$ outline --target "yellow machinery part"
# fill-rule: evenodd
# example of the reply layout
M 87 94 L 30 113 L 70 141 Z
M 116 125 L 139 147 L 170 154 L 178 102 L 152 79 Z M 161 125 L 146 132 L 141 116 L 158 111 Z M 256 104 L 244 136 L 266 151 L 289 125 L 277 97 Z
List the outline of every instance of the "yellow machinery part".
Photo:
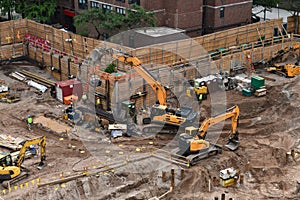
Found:
M 197 95 L 202 94 L 207 94 L 208 91 L 206 86 L 202 86 L 200 87 L 194 88 L 194 90 Z
M 200 140 L 196 139 L 197 140 L 191 140 L 190 145 L 190 151 L 193 152 L 201 150 L 208 149 L 209 147 L 209 142 L 208 142 L 204 140 Z
M 286 71 L 288 77 L 292 77 L 298 75 L 300 75 L 300 66 L 298 66 L 291 64 L 287 64 L 289 65 L 285 65 L 284 67 Z
M 186 96 L 191 97 L 193 97 L 191 95 L 191 91 L 192 90 L 188 89 L 186 91 Z
M 235 178 L 231 178 L 229 179 L 225 179 L 227 180 L 220 179 L 220 184 L 224 187 L 228 187 L 236 183 L 236 179 Z
M 0 174 L 3 175 L 9 175 L 10 177 L 10 179 L 12 179 L 21 174 L 21 168 L 16 166 L 6 166 L 8 167 L 0 168 Z
M 158 116 L 154 116 L 153 119 L 154 121 L 158 121 L 163 122 L 174 125 L 179 125 L 183 124 L 186 120 L 187 119 L 173 115 L 167 114 L 163 114 L 165 115 Z

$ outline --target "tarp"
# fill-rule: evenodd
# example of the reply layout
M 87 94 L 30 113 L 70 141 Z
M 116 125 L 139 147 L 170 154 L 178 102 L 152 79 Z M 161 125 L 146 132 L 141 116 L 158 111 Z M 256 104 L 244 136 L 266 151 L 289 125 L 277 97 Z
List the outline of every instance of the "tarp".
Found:
M 287 18 L 288 16 L 292 16 L 292 12 L 285 10 L 277 8 L 272 8 L 270 9 L 271 10 L 267 9 L 266 16 L 266 20 L 275 19 L 283 18 L 283 23 L 287 23 Z M 256 6 L 252 8 L 252 13 L 261 18 L 261 21 L 263 21 L 264 16 L 264 12 L 262 10 L 265 8 L 261 6 Z M 263 12 L 260 12 L 261 11 Z

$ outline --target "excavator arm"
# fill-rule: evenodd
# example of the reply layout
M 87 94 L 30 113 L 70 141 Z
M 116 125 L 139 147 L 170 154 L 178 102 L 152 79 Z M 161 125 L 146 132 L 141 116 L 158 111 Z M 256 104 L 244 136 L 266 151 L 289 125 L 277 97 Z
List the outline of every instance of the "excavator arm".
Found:
M 166 90 L 164 88 L 150 73 L 150 72 L 145 69 L 142 65 L 141 61 L 136 57 L 132 56 L 124 53 L 120 55 L 116 54 L 113 54 L 113 57 L 121 62 L 131 65 L 135 70 L 137 73 L 141 75 L 157 94 L 157 98 L 159 102 L 160 105 L 166 106 L 167 104 L 166 100 L 167 98 Z
M 25 141 L 21 149 L 20 150 L 18 158 L 16 162 L 16 166 L 20 168 L 24 160 L 25 156 L 26 149 L 32 145 L 41 143 L 40 144 L 41 151 L 40 149 L 40 151 L 41 161 L 39 165 L 40 166 L 44 165 L 44 162 L 46 158 L 45 152 L 46 146 L 46 136 L 43 136 L 41 137 L 28 140 Z
M 205 139 L 206 133 L 208 129 L 211 125 L 213 125 L 230 118 L 232 119 L 232 133 L 234 136 L 237 132 L 237 127 L 239 115 L 239 108 L 238 106 L 234 106 L 234 107 L 227 109 L 226 112 L 215 117 L 210 118 L 204 121 L 198 131 L 198 134 L 196 135 L 198 139 Z

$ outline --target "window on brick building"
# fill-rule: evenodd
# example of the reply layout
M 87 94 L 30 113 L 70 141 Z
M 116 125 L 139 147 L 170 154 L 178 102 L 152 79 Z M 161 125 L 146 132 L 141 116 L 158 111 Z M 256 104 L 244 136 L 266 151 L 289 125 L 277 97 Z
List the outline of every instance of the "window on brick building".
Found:
M 88 7 L 88 1 L 86 0 L 78 0 L 78 7 L 81 9 L 87 9 Z
M 130 4 L 134 4 L 135 3 L 140 6 L 140 0 L 128 0 L 129 5 Z
M 125 14 L 125 9 L 123 8 L 116 7 L 116 12 L 120 14 L 125 15 L 126 13 Z
M 109 5 L 105 4 L 103 4 L 102 7 L 103 13 L 107 12 L 105 11 L 108 10 L 113 10 L 113 7 Z
M 99 8 L 100 7 L 100 3 L 96 2 L 90 1 L 90 4 L 91 8 Z
M 125 0 L 117 0 L 115 1 L 125 3 Z
M 220 9 L 220 18 L 224 18 L 224 15 L 225 9 L 226 8 L 222 7 Z

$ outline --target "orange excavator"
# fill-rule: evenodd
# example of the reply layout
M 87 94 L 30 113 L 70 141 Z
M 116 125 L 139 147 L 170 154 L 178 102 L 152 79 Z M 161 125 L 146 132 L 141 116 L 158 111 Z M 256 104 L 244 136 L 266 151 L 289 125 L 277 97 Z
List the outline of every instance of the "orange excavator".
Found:
M 185 133 L 182 133 L 179 138 L 179 147 L 173 150 L 175 156 L 178 155 L 181 157 L 185 157 L 188 162 L 193 165 L 199 162 L 200 160 L 210 156 L 218 154 L 222 151 L 222 147 L 218 145 L 210 143 L 209 141 L 205 140 L 207 133 L 208 128 L 213 125 L 225 120 L 231 118 L 232 130 L 228 141 L 225 147 L 233 151 L 239 147 L 239 143 L 237 127 L 238 123 L 239 115 L 239 106 L 234 106 L 234 107 L 227 109 L 225 113 L 219 114 L 218 116 L 207 119 L 203 122 L 200 128 L 192 127 L 185 127 Z
M 122 52 L 112 53 L 112 56 L 119 61 L 129 65 L 140 75 L 141 75 L 152 88 L 155 92 L 159 103 L 152 106 L 150 113 L 150 118 L 143 118 L 143 124 L 164 124 L 164 126 L 150 125 L 144 127 L 143 130 L 144 133 L 169 133 L 176 134 L 179 127 L 182 126 L 188 126 L 195 122 L 198 113 L 192 111 L 192 108 L 185 106 L 179 109 L 175 109 L 168 107 L 167 102 L 167 93 L 165 87 L 153 77 L 149 71 L 143 67 L 141 62 L 138 58 L 126 53 Z

